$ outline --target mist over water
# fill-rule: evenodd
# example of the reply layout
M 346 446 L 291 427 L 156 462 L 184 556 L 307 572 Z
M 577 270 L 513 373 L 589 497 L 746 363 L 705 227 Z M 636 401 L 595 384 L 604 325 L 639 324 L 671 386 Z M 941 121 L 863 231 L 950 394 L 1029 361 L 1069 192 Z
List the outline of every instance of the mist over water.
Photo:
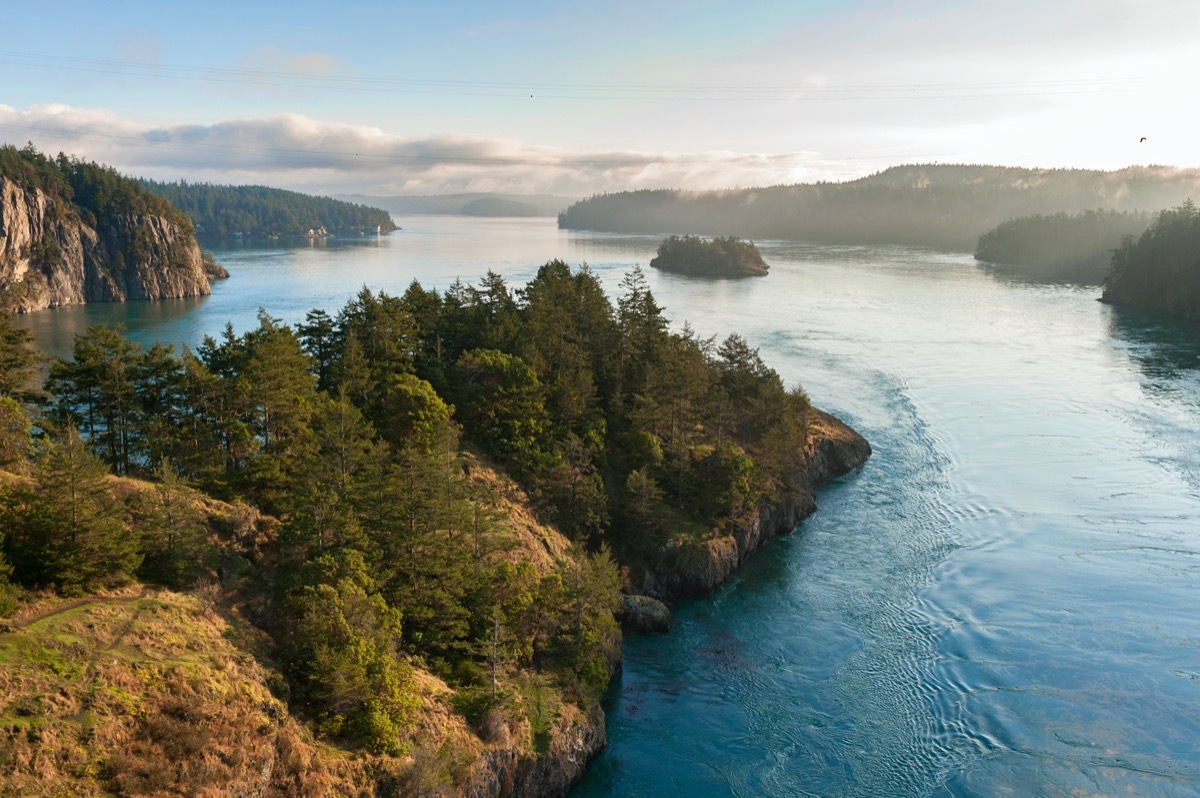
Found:
M 743 334 L 790 385 L 803 384 L 817 406 L 840 415 L 869 438 L 876 453 L 861 471 L 822 490 L 818 514 L 758 555 L 711 599 L 679 606 L 676 629 L 668 636 L 627 640 L 624 668 L 608 703 L 610 742 L 576 796 L 796 796 L 1182 795 L 1200 791 L 1200 466 L 1200 328 L 1099 305 L 1095 290 L 1021 283 L 983 272 L 968 255 L 889 247 L 826 247 L 759 241 L 771 276 L 744 281 L 703 281 L 648 271 L 651 287 L 670 319 L 707 335 Z M 632 264 L 647 265 L 660 239 L 560 232 L 551 221 L 430 217 L 398 220 L 405 230 L 392 236 L 331 242 L 327 248 L 218 250 L 233 276 L 204 300 L 85 307 L 22 318 L 44 346 L 69 351 L 69 333 L 100 321 L 126 323 L 136 339 L 194 343 L 230 321 L 238 332 L 253 325 L 258 308 L 291 323 L 315 306 L 334 312 L 364 285 L 398 294 L 414 279 L 440 289 L 496 270 L 518 288 L 547 260 L 586 261 L 612 292 Z

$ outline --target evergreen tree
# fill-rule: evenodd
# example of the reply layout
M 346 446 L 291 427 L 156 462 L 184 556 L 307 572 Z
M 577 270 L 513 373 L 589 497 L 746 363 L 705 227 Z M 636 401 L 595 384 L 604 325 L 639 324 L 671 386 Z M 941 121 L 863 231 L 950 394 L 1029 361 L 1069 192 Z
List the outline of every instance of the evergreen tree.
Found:
M 61 423 L 75 426 L 86 436 L 103 460 L 118 474 L 127 474 L 141 444 L 138 429 L 138 404 L 133 375 L 142 356 L 141 347 L 127 339 L 121 326 L 91 325 L 85 334 L 76 336 L 71 361 L 55 360 L 50 367 L 47 389 L 55 398 L 55 418 Z
M 139 573 L 143 578 L 178 588 L 190 587 L 193 582 L 204 573 L 213 553 L 207 544 L 200 511 L 197 506 L 198 497 L 185 478 L 178 474 L 169 459 L 163 459 L 154 473 L 157 481 L 153 490 L 144 495 L 139 505 L 136 523 L 142 538 L 141 545 L 144 557 Z
M 9 531 L 6 543 L 16 579 L 29 587 L 54 587 L 62 592 L 76 594 L 104 586 L 129 582 L 142 560 L 137 538 L 126 528 L 122 504 L 112 496 L 106 483 L 107 467 L 90 454 L 77 431 L 69 427 L 63 439 L 49 446 L 38 460 L 35 470 L 36 487 L 18 486 L 6 490 L 3 503 L 5 526 Z
M 35 394 L 33 387 L 41 357 L 32 345 L 32 337 L 29 331 L 16 327 L 8 314 L 0 312 L 0 397 L 10 397 L 23 401 L 33 398 Z
M 412 688 L 412 669 L 399 652 L 402 613 L 389 605 L 377 591 L 361 553 L 347 549 L 336 555 L 324 555 L 306 569 L 287 602 L 290 632 L 286 660 L 301 695 L 317 710 L 322 731 L 332 736 L 351 739 L 375 753 L 397 755 L 403 751 L 403 737 L 412 721 L 419 702 Z

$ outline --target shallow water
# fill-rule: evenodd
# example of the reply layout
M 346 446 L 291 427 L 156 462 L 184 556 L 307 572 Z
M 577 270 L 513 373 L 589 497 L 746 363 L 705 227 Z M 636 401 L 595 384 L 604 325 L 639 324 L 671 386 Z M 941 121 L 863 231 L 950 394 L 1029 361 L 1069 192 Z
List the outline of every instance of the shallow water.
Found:
M 801 383 L 817 405 L 843 417 L 867 436 L 876 452 L 863 470 L 821 491 L 820 510 L 793 535 L 768 547 L 711 599 L 677 607 L 677 628 L 670 636 L 628 640 L 625 668 L 608 704 L 610 743 L 575 796 L 1182 795 L 1200 792 L 1200 513 L 1200 329 L 1098 304 L 1093 289 L 1029 284 L 985 273 L 969 256 L 901 248 L 816 246 L 759 241 L 772 272 L 766 279 L 706 282 L 650 271 L 651 287 L 670 318 L 708 336 L 741 332 L 789 384 Z M 551 220 L 397 219 L 405 229 L 389 237 L 335 241 L 321 247 L 221 250 L 217 254 L 235 276 L 204 300 L 100 306 L 35 314 L 24 320 L 44 345 L 66 352 L 72 333 L 98 321 L 126 323 L 137 339 L 194 343 L 230 321 L 240 331 L 254 324 L 258 308 L 292 323 L 314 306 L 334 312 L 363 285 L 400 294 L 414 278 L 438 289 L 494 270 L 519 287 L 549 258 L 588 263 L 611 291 L 634 263 L 648 265 L 658 239 L 557 231 Z

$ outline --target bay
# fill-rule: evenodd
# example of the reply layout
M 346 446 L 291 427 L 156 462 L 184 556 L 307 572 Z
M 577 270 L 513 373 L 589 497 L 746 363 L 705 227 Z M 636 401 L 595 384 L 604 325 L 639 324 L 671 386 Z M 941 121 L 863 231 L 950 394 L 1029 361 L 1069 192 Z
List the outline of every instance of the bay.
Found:
M 743 334 L 790 385 L 802 384 L 817 405 L 841 416 L 869 438 L 876 453 L 861 471 L 820 491 L 820 510 L 792 535 L 768 547 L 711 599 L 680 605 L 671 635 L 627 640 L 625 667 L 607 702 L 610 743 L 574 795 L 822 796 L 1167 795 L 1200 794 L 1200 535 L 1200 331 L 1194 326 L 1099 305 L 1095 289 L 1019 282 L 984 270 L 967 255 L 890 247 L 826 247 L 784 242 L 757 242 L 772 270 L 766 279 L 707 282 L 648 270 L 651 288 L 670 319 L 707 335 Z M 43 347 L 69 352 L 70 336 L 92 322 L 125 323 L 137 340 L 193 344 L 230 322 L 238 332 L 254 325 L 258 308 L 291 323 L 315 306 L 334 312 L 364 285 L 400 294 L 414 278 L 429 288 L 479 280 L 490 268 L 520 287 L 549 258 L 589 264 L 610 292 L 634 264 L 648 265 L 659 239 L 558 231 L 551 220 L 398 218 L 404 230 L 384 238 L 334 240 L 322 246 L 225 248 L 216 254 L 234 276 L 201 300 L 90 306 L 23 317 Z

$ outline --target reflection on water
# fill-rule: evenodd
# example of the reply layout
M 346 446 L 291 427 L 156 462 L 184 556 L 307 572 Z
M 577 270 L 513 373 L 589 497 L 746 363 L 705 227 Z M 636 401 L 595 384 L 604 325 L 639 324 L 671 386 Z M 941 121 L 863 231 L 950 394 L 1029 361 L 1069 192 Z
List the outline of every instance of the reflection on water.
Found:
M 876 453 L 862 471 L 820 492 L 821 510 L 794 535 L 767 548 L 710 600 L 682 605 L 672 634 L 627 642 L 625 668 L 609 699 L 609 743 L 577 796 L 817 796 L 1176 795 L 1200 793 L 1200 546 L 1200 338 L 1195 327 L 1100 305 L 1094 289 L 997 279 L 964 255 L 895 247 L 829 247 L 760 240 L 771 275 L 750 281 L 705 281 L 649 271 L 650 287 L 675 323 L 688 321 L 703 337 L 742 333 L 790 385 L 803 384 L 816 404 L 842 415 L 867 435 Z M 25 317 L 43 343 L 99 320 L 123 321 L 143 340 L 193 341 L 231 321 L 239 331 L 253 324 L 259 306 L 288 322 L 315 306 L 336 312 L 362 285 L 401 294 L 413 278 L 438 289 L 494 270 L 519 287 L 552 257 L 589 265 L 612 292 L 628 269 L 653 257 L 658 239 L 560 232 L 550 220 L 475 220 L 433 217 L 398 220 L 405 230 L 382 239 L 306 248 L 245 248 L 217 253 L 234 275 L 202 301 L 88 307 Z
M 1156 313 L 1151 313 L 1130 308 L 1114 307 L 1109 317 L 1109 335 L 1117 346 L 1121 347 L 1139 367 L 1151 383 L 1161 388 L 1200 368 L 1200 323 L 1182 320 Z

